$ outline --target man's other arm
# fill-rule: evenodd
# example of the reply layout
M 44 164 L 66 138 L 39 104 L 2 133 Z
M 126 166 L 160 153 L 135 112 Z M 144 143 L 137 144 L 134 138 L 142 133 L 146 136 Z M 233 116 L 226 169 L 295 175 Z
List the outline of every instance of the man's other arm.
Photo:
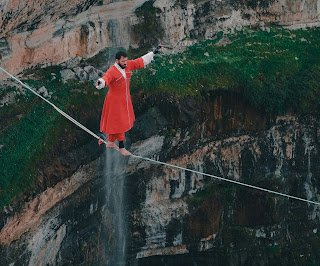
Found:
M 107 71 L 102 78 L 99 78 L 94 85 L 97 89 L 101 89 L 107 86 L 108 86 L 108 84 L 112 81 L 112 77 L 110 73 L 108 72 L 110 71 Z

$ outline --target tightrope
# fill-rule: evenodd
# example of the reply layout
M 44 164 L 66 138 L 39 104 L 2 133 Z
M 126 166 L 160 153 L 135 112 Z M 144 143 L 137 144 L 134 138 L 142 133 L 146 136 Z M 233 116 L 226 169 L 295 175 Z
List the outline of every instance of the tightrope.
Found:
M 302 198 L 279 192 L 252 185 L 241 182 L 234 180 L 221 177 L 209 174 L 194 170 L 166 163 L 137 155 L 131 154 L 131 157 L 147 161 L 154 163 L 159 164 L 178 169 L 191 172 L 197 174 L 210 177 L 216 179 L 243 186 L 273 194 L 301 201 L 306 202 L 311 204 L 320 205 L 320 203 Z M 1 70 L 19 83 L 23 86 L 50 105 L 57 111 L 62 115 L 82 129 L 100 141 L 100 137 L 91 131 L 76 120 L 63 111 L 48 100 L 42 96 L 20 80 L 5 70 L 0 66 L 0 70 Z
M 320 203 L 318 202 L 312 201 L 305 199 L 293 196 L 275 191 L 252 185 L 241 182 L 234 180 L 221 177 L 205 173 L 190 169 L 170 164 L 158 161 L 140 156 L 132 155 L 132 157 L 138 158 L 152 162 L 179 169 L 191 172 L 216 179 L 229 182 L 235 184 L 255 189 L 270 193 L 276 194 L 277 195 L 286 197 L 306 202 L 313 204 L 320 205 Z
M 1 70 L 19 83 L 24 87 L 26 88 L 39 97 L 54 108 L 57 111 L 62 115 L 72 122 L 85 131 L 91 135 L 99 140 L 100 140 L 100 137 L 88 129 L 76 120 L 63 111 L 48 100 L 42 96 L 34 90 L 17 78 L 11 74 L 9 73 L 1 67 L 0 66 L 0 70 Z

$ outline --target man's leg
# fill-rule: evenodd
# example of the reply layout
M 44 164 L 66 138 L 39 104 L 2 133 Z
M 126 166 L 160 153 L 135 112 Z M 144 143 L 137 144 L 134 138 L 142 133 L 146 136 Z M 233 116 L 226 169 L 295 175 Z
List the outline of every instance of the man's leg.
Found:
M 125 137 L 125 133 L 121 133 L 117 134 L 109 134 L 109 140 L 106 146 L 108 148 L 114 148 L 118 150 L 119 148 L 120 153 L 125 156 L 127 156 L 131 154 L 130 152 L 125 149 L 123 141 L 124 141 Z M 119 141 L 119 147 L 117 146 L 116 145 L 114 142 L 116 139 Z
M 124 145 L 125 133 L 119 133 L 121 134 L 117 134 L 117 138 L 119 142 L 119 148 L 124 148 Z
M 109 134 L 109 137 L 108 142 L 106 146 L 108 148 L 113 148 L 118 149 L 117 145 L 113 142 L 117 139 L 117 134 Z
M 120 133 L 122 134 L 118 134 L 117 138 L 119 142 L 119 150 L 122 155 L 127 156 L 131 154 L 130 152 L 125 149 L 124 145 L 125 133 Z
M 119 149 L 124 148 L 124 142 L 123 141 L 119 141 L 119 148 L 121 148 Z

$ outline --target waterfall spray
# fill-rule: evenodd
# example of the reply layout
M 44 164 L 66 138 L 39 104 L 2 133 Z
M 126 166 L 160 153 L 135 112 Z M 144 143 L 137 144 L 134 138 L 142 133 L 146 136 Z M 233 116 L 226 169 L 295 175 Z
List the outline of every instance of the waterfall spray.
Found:
M 112 149 L 106 149 L 105 168 L 105 180 L 107 188 L 107 193 L 106 198 L 107 202 L 106 205 L 107 209 L 110 214 L 108 218 L 109 235 L 107 237 L 107 256 L 108 260 L 106 265 L 115 265 L 124 266 L 126 259 L 126 223 L 125 219 L 124 192 L 124 186 L 126 175 L 126 167 L 128 158 L 123 156 L 118 152 Z

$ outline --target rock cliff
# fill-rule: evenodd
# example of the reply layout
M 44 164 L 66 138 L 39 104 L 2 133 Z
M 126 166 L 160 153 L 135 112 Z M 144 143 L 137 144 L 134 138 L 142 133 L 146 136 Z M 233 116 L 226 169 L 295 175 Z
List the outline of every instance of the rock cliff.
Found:
M 27 265 L 104 265 L 112 260 L 109 250 L 115 251 L 116 232 L 112 224 L 117 212 L 110 204 L 109 195 L 112 183 L 116 187 L 124 181 L 123 196 L 127 229 L 126 254 L 129 265 L 148 265 L 162 261 L 171 265 L 178 262 L 182 265 L 192 262 L 196 265 L 210 264 L 215 265 L 256 265 L 289 264 L 305 264 L 317 260 L 319 237 L 319 207 L 313 205 L 234 185 L 203 176 L 133 158 L 119 164 L 108 160 L 121 158 L 109 153 L 97 158 L 93 157 L 70 176 L 56 183 L 25 204 L 20 212 L 6 217 L 0 234 L 2 264 Z M 319 202 L 319 121 L 311 115 L 303 117 L 292 115 L 273 117 L 259 112 L 241 103 L 235 94 L 223 93 L 198 102 L 191 98 L 178 100 L 165 96 L 150 97 L 136 104 L 137 122 L 130 136 L 136 140 L 131 149 L 133 153 L 165 162 L 262 187 Z M 111 176 L 113 181 L 107 185 L 106 180 Z M 151 128 L 148 122 L 154 120 Z M 97 145 L 91 142 L 88 147 Z M 151 131 L 144 131 L 147 126 Z M 108 169 L 107 177 L 104 166 Z
M 204 176 L 167 167 L 134 160 L 128 180 L 129 191 L 128 200 L 131 234 L 129 245 L 133 257 L 140 258 L 139 265 L 149 265 L 154 262 L 160 261 L 170 263 L 195 263 L 195 265 L 243 265 L 304 264 L 316 259 L 317 255 L 312 254 L 318 240 L 319 207 L 317 206 L 237 186 Z M 230 178 L 276 191 L 319 201 L 318 189 L 319 127 L 315 117 L 300 117 L 289 115 L 275 118 L 264 116 L 238 103 L 227 94 L 205 102 L 189 105 L 188 111 L 183 107 L 185 103 L 175 103 L 181 111 L 178 116 L 183 117 L 193 126 L 181 128 L 164 136 L 152 137 L 141 144 L 136 152 L 169 163 L 226 178 Z M 302 244 L 307 255 L 298 253 Z M 154 154 L 145 147 L 152 147 Z M 187 118 L 190 112 L 196 116 Z M 160 107 L 159 114 L 163 114 L 164 110 Z M 207 104 L 208 108 L 199 108 Z M 196 108 L 190 111 L 191 105 Z M 152 146 L 148 143 L 158 143 Z M 172 258 L 173 254 L 180 256 Z
M 319 0 L 301 0 L 297 1 L 287 0 L 276 1 L 272 0 L 256 1 L 234 0 L 223 1 L 219 0 L 212 1 L 204 0 L 199 1 L 165 0 L 150 1 L 142 0 L 118 1 L 101 0 L 83 1 L 30 1 L 21 2 L 14 0 L 5 0 L 0 5 L 0 53 L 1 65 L 10 72 L 16 74 L 27 68 L 61 63 L 76 57 L 87 58 L 97 54 L 106 47 L 138 48 L 143 43 L 149 47 L 161 41 L 178 50 L 201 39 L 212 38 L 220 31 L 237 30 L 244 26 L 255 25 L 263 27 L 265 23 L 269 23 L 289 27 L 302 27 L 319 25 L 320 4 Z M 0 78 L 5 79 L 4 75 L 0 72 Z M 144 41 L 151 38 L 149 42 Z M 151 28 L 150 24 L 155 24 Z

